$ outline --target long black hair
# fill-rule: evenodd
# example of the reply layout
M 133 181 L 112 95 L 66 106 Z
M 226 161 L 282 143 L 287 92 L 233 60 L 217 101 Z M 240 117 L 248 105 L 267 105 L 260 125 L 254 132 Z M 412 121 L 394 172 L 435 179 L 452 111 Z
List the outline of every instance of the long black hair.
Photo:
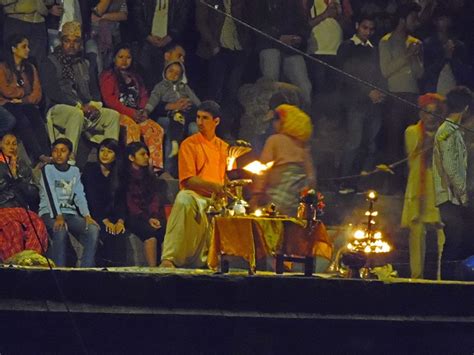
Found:
M 100 151 L 102 147 L 108 148 L 115 153 L 115 160 L 111 165 L 107 167 L 110 171 L 111 190 L 114 194 L 118 191 L 119 187 L 120 175 L 119 177 L 122 164 L 122 153 L 121 149 L 117 140 L 111 138 L 107 138 L 102 141 L 99 145 L 97 152 L 97 160 L 99 164 L 103 164 L 100 161 Z
M 126 148 L 126 157 L 127 161 L 126 168 L 126 173 L 130 175 L 130 169 L 132 169 L 132 163 L 129 158 L 129 156 L 135 156 L 135 154 L 140 150 L 144 148 L 149 155 L 149 151 L 148 147 L 142 142 L 140 141 L 138 142 L 133 142 L 127 145 Z M 146 178 L 152 177 L 152 175 L 150 169 L 145 167 L 140 167 L 144 172 Z
M 126 43 L 119 43 L 115 48 L 113 55 L 113 60 L 111 65 L 111 69 L 115 76 L 118 82 L 119 86 L 119 91 L 124 92 L 127 86 L 120 72 L 115 65 L 115 58 L 119 52 L 119 51 L 124 50 L 128 50 L 130 54 L 132 59 L 130 67 L 127 70 L 131 75 L 136 82 L 137 85 L 142 86 L 144 85 L 143 81 L 141 77 L 136 69 L 135 61 L 132 48 L 130 44 Z
M 18 46 L 18 44 L 25 40 L 28 40 L 28 37 L 22 34 L 15 33 L 8 37 L 5 43 L 5 49 L 4 53 L 5 63 L 6 67 L 8 68 L 10 73 L 7 76 L 7 80 L 10 84 L 14 79 L 13 75 L 10 75 L 11 72 L 15 74 L 18 86 L 23 86 L 24 84 L 20 71 L 18 71 L 15 64 L 13 52 L 13 48 Z M 22 66 L 26 74 L 31 87 L 33 87 L 34 81 L 34 66 L 27 59 L 22 62 Z
M 125 185 L 124 187 L 127 191 L 131 180 L 132 170 L 133 169 L 132 164 L 128 157 L 133 156 L 141 149 L 145 149 L 149 155 L 149 150 L 147 146 L 142 142 L 133 142 L 128 144 L 126 148 L 125 158 L 128 162 L 124 166 L 124 172 L 121 180 Z M 146 196 L 152 197 L 152 195 L 158 193 L 158 188 L 156 179 L 153 175 L 149 167 L 140 167 L 142 177 L 141 185 L 143 188 Z

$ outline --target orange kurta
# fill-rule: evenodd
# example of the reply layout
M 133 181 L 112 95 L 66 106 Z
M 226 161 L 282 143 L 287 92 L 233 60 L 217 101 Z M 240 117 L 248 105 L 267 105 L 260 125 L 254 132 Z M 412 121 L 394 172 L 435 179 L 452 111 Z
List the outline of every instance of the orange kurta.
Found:
M 183 188 L 183 182 L 189 178 L 197 176 L 207 181 L 224 184 L 225 180 L 226 164 L 228 152 L 228 144 L 216 136 L 212 141 L 207 140 L 201 133 L 197 133 L 184 140 L 181 144 L 178 157 L 179 175 L 180 187 Z

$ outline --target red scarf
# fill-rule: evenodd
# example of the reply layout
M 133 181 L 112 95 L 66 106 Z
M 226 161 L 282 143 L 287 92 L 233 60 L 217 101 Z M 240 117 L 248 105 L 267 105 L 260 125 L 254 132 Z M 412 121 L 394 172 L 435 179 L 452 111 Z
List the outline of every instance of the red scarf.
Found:
M 414 154 L 420 154 L 419 164 L 420 164 L 419 187 L 419 191 L 420 200 L 424 200 L 426 193 L 426 170 L 432 165 L 433 143 L 433 137 L 428 137 L 425 126 L 423 121 L 420 121 L 418 125 L 419 141 L 419 150 L 415 151 Z M 420 212 L 421 214 L 424 207 L 424 203 L 421 203 L 420 208 Z

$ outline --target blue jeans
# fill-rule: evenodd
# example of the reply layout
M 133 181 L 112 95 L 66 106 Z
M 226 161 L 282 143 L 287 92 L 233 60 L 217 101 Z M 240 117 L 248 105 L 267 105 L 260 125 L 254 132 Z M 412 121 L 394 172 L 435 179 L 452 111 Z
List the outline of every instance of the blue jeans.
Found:
M 263 76 L 274 81 L 280 81 L 280 71 L 282 68 L 284 76 L 290 81 L 290 83 L 300 88 L 307 105 L 311 105 L 311 97 L 312 85 L 310 81 L 305 60 L 301 55 L 288 55 L 283 53 L 278 49 L 270 48 L 261 50 L 259 55 L 260 65 L 260 69 Z
M 12 130 L 16 123 L 16 118 L 7 110 L 2 106 L 0 106 L 0 137 L 4 135 L 6 133 L 11 131 Z
M 71 215 L 69 214 L 64 216 L 66 222 L 67 228 L 59 231 L 54 231 L 53 228 L 55 220 L 48 215 L 41 216 L 48 230 L 50 238 L 50 245 L 48 251 L 48 256 L 55 262 L 56 266 L 62 267 L 66 266 L 66 248 L 68 241 L 69 233 L 76 237 L 82 245 L 84 249 L 80 262 L 80 267 L 95 267 L 95 258 L 99 234 L 99 228 L 95 225 L 86 225 L 85 218 L 78 215 Z
M 164 137 L 163 147 L 164 167 L 165 171 L 169 172 L 173 176 L 177 175 L 177 157 L 169 157 L 172 148 L 171 143 L 169 132 L 170 122 L 170 118 L 165 116 L 156 118 L 157 123 L 163 128 L 165 136 Z M 199 130 L 196 122 L 189 122 L 187 134 L 189 136 L 194 134 L 198 132 Z
M 368 104 L 364 105 L 356 105 L 348 107 L 347 122 L 347 136 L 340 172 L 341 176 L 351 175 L 353 172 L 355 161 L 363 146 L 366 152 L 365 157 L 361 165 L 362 170 L 371 171 L 374 167 L 376 148 L 376 139 L 381 127 L 381 104 Z

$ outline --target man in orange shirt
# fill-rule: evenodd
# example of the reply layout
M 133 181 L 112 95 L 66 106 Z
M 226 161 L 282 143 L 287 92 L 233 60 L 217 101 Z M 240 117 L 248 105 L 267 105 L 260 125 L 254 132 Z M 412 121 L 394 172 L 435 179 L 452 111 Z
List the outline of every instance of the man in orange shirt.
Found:
M 166 233 L 163 244 L 162 259 L 160 267 L 175 267 L 196 268 L 205 266 L 207 262 L 207 256 L 210 237 L 210 224 L 206 214 L 211 195 L 222 196 L 226 195 L 224 189 L 228 144 L 216 136 L 216 128 L 220 122 L 221 112 L 220 107 L 215 101 L 205 101 L 198 107 L 196 120 L 199 132 L 185 139 L 181 144 L 178 156 L 179 178 L 181 190 L 176 197 L 167 225 Z

